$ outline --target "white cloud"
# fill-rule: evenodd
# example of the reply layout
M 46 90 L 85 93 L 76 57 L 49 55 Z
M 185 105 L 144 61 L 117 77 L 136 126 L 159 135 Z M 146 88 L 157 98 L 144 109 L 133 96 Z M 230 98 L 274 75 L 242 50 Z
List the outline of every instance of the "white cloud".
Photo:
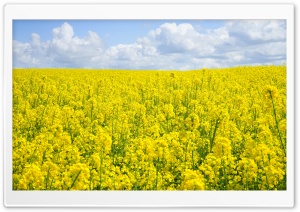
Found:
M 13 50 L 14 60 L 18 60 L 17 61 L 13 61 L 18 63 L 20 67 L 26 67 L 30 66 L 34 67 L 39 64 L 39 60 L 38 59 L 31 56 L 33 51 L 32 47 L 30 43 L 22 43 L 17 41 L 13 41 Z
M 21 43 L 17 41 L 14 41 L 14 67 L 84 67 L 88 66 L 90 61 L 93 56 L 100 54 L 103 50 L 103 43 L 101 39 L 95 32 L 89 31 L 87 32 L 87 36 L 84 38 L 79 38 L 74 34 L 73 27 L 67 23 L 63 23 L 60 27 L 52 29 L 52 39 L 45 42 L 41 42 L 40 36 L 36 33 L 32 33 L 30 43 Z
M 198 34 L 190 24 L 183 24 L 177 25 L 174 23 L 166 23 L 162 25 L 158 28 L 158 29 L 150 31 L 149 36 L 152 40 L 154 45 L 158 48 L 160 52 L 165 53 L 163 52 L 170 53 L 179 53 L 189 51 L 195 49 L 199 42 L 195 42 L 195 38 L 196 40 L 198 36 Z
M 54 28 L 52 32 L 53 38 L 54 41 L 63 42 L 67 43 L 72 41 L 73 35 L 74 37 L 74 32 L 72 26 L 65 22 L 61 27 L 55 28 Z
M 286 36 L 286 26 L 285 21 L 275 20 L 241 20 L 239 21 L 231 21 L 227 22 L 225 26 L 229 32 L 231 36 L 239 38 L 249 42 L 250 41 L 262 42 L 263 41 L 281 41 L 285 40 Z
M 229 39 L 227 31 L 222 28 L 216 30 L 205 34 L 198 33 L 192 25 L 187 23 L 178 25 L 175 23 L 165 23 L 155 30 L 150 31 L 148 37 L 148 43 L 150 39 L 151 44 L 155 46 L 161 54 L 180 53 L 186 53 L 194 55 L 209 55 L 214 53 L 216 47 Z
M 31 36 L 31 44 L 33 47 L 41 45 L 40 44 L 40 36 L 38 34 L 34 33 L 32 33 Z
M 146 36 L 136 39 L 136 42 L 131 44 L 120 44 L 104 49 L 103 41 L 96 32 L 88 31 L 86 37 L 80 38 L 75 35 L 73 28 L 70 24 L 66 23 L 52 30 L 52 39 L 42 43 L 39 34 L 32 33 L 31 38 L 31 42 L 25 43 L 14 41 L 13 45 L 14 61 L 14 67 L 79 67 L 102 68 L 137 69 L 195 69 L 205 67 L 223 67 L 248 64 L 280 64 L 285 61 L 286 53 L 286 26 L 284 21 L 269 20 L 243 20 L 241 21 L 228 21 L 222 26 L 218 28 L 199 32 L 189 23 L 178 24 L 174 23 L 166 23 L 157 28 L 150 31 Z

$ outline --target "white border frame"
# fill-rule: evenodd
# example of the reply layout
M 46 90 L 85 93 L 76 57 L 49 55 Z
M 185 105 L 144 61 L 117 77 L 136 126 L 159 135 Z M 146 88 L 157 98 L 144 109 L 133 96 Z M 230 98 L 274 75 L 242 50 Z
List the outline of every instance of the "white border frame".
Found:
M 294 202 L 294 6 L 290 4 L 198 4 L 194 3 L 188 4 L 113 4 L 106 3 L 102 4 L 7 4 L 4 8 L 4 124 L 4 206 L 9 207 L 294 207 Z M 287 68 L 287 172 L 287 191 L 281 191 L 12 191 L 12 59 L 12 22 L 18 19 L 30 19 L 34 20 L 49 19 L 79 19 L 83 20 L 98 19 L 185 19 L 285 19 L 287 24 L 287 58 L 286 62 Z

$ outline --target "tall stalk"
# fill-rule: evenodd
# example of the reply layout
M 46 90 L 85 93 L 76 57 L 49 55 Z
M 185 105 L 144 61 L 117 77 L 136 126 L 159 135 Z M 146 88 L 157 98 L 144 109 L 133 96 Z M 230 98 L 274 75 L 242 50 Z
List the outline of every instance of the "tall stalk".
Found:
M 278 122 L 277 117 L 275 105 L 271 92 L 270 90 L 269 92 L 272 104 L 274 116 L 275 124 L 276 122 L 276 127 L 278 132 L 278 136 L 280 140 L 282 148 L 284 152 L 284 153 L 286 157 L 286 149 L 282 140 L 281 132 L 280 131 Z

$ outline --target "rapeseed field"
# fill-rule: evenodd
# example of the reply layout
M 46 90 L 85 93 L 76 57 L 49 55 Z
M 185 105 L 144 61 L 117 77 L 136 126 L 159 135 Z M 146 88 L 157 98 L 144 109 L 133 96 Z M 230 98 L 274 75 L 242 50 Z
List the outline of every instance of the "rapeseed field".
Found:
M 286 66 L 242 66 L 230 68 L 183 71 L 125 70 L 47 69 L 13 69 L 13 190 L 20 190 L 286 190 Z

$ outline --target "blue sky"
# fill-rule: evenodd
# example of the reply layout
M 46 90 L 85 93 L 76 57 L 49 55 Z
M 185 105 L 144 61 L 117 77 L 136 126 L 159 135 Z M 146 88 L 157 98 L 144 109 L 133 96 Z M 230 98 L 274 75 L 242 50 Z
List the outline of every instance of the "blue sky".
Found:
M 13 39 L 18 41 L 25 42 L 30 42 L 32 33 L 36 33 L 40 35 L 42 41 L 52 40 L 52 30 L 57 27 L 60 26 L 66 22 L 72 26 L 75 34 L 79 37 L 84 37 L 88 31 L 92 31 L 97 33 L 100 37 L 104 38 L 107 45 L 109 46 L 116 45 L 121 43 L 126 44 L 135 43 L 136 38 L 145 36 L 151 30 L 157 28 L 161 25 L 167 22 L 175 22 L 172 20 L 126 20 L 128 21 L 120 20 L 103 21 L 95 20 L 45 20 L 21 20 L 17 21 L 14 21 L 13 28 Z M 183 20 L 177 20 L 175 23 L 179 24 L 188 22 L 200 30 L 200 26 L 202 31 L 203 30 L 221 27 L 224 21 L 205 21 L 191 20 L 187 21 Z
M 14 20 L 13 25 L 13 67 L 59 67 L 92 68 L 137 69 L 175 69 L 184 70 L 215 67 L 228 67 L 240 65 L 281 64 L 286 61 L 286 22 L 279 20 Z

